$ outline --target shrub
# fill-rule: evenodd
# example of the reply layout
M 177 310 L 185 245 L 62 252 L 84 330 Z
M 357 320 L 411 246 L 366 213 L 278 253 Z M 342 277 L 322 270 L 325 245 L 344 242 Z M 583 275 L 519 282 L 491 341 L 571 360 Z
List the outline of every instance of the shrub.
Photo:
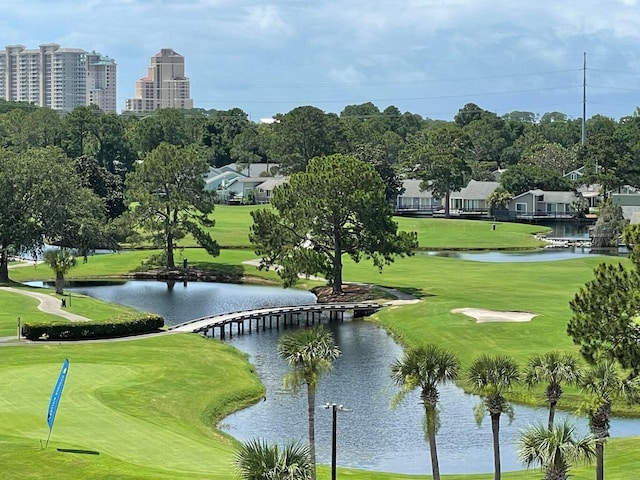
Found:
M 105 321 L 50 323 L 25 323 L 22 328 L 22 335 L 29 340 L 78 340 L 112 338 L 156 332 L 164 326 L 164 320 L 162 316 L 150 313 L 137 313 L 118 317 Z

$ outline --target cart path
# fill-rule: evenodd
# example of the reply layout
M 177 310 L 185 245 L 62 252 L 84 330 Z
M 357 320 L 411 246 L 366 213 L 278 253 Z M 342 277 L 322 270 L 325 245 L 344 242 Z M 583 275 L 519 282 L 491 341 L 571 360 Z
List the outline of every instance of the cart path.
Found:
M 61 300 L 50 294 L 39 293 L 11 287 L 0 287 L 0 290 L 26 295 L 36 299 L 40 301 L 38 308 L 40 311 L 65 318 L 73 322 L 81 322 L 90 321 L 89 318 L 68 312 L 61 308 Z

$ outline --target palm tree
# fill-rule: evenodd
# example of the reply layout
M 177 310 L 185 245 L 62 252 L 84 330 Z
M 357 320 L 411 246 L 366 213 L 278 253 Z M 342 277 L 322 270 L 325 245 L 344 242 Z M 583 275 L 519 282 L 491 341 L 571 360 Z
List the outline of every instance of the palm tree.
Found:
M 580 384 L 582 390 L 589 394 L 589 398 L 582 404 L 580 410 L 587 414 L 591 430 L 596 443 L 596 480 L 604 480 L 604 444 L 609 436 L 609 431 L 612 401 L 617 398 L 623 398 L 631 402 L 637 401 L 640 394 L 640 386 L 638 377 L 625 379 L 620 377 L 616 363 L 610 360 L 602 360 L 586 370 Z
M 43 259 L 44 263 L 48 265 L 54 272 L 56 276 L 55 287 L 56 285 L 56 294 L 63 295 L 63 290 L 65 281 L 64 276 L 72 267 L 76 265 L 76 260 L 69 250 L 62 249 L 57 250 L 49 250 L 45 252 Z
M 475 359 L 468 371 L 468 380 L 474 391 L 481 396 L 482 402 L 475 408 L 476 420 L 480 425 L 486 410 L 489 414 L 491 420 L 493 440 L 494 462 L 494 480 L 501 480 L 501 469 L 499 435 L 500 417 L 502 413 L 506 413 L 511 421 L 513 417 L 513 409 L 504 396 L 519 379 L 518 366 L 512 358 L 507 356 L 490 356 L 485 354 Z
M 525 384 L 530 388 L 541 383 L 546 383 L 545 395 L 549 406 L 549 410 L 548 427 L 550 431 L 553 428 L 556 406 L 563 392 L 561 386 L 562 384 L 577 385 L 581 375 L 576 358 L 570 354 L 564 354 L 557 352 L 549 352 L 541 355 L 535 355 L 530 358 L 524 377 Z
M 578 462 L 584 462 L 588 463 L 595 457 L 594 438 L 590 435 L 577 439 L 573 438 L 575 427 L 566 421 L 549 428 L 542 425 L 531 427 L 521 434 L 519 456 L 520 460 L 528 467 L 539 463 L 545 473 L 544 480 L 567 480 L 573 463 Z
M 297 393 L 304 384 L 307 388 L 308 414 L 309 455 L 312 468 L 312 479 L 315 480 L 315 396 L 317 384 L 321 376 L 332 368 L 332 362 L 339 357 L 341 353 L 334 340 L 332 332 L 320 325 L 307 329 L 299 330 L 281 337 L 277 346 L 277 354 L 288 362 L 290 370 L 285 376 L 283 382 L 284 388 Z
M 308 447 L 297 443 L 289 443 L 281 449 L 276 445 L 269 445 L 266 441 L 252 440 L 242 445 L 236 453 L 235 463 L 238 474 L 244 480 L 307 480 L 311 479 L 312 466 L 310 462 Z
M 451 352 L 442 349 L 435 345 L 428 345 L 424 347 L 413 348 L 406 351 L 402 360 L 396 360 L 391 367 L 393 380 L 401 389 L 392 401 L 392 407 L 398 404 L 409 392 L 418 387 L 422 390 L 420 396 L 425 409 L 425 421 L 427 437 L 430 448 L 433 480 L 440 480 L 436 441 L 436 433 L 438 425 L 438 416 L 437 407 L 439 398 L 438 385 L 454 381 L 458 375 L 460 366 L 457 356 Z

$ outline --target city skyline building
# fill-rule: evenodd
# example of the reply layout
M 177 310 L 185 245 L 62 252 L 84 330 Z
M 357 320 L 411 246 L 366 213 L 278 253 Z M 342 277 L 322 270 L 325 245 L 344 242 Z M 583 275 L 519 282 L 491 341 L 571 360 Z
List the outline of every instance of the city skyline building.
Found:
M 87 61 L 86 102 L 89 105 L 96 105 L 102 110 L 106 112 L 117 112 L 117 66 L 114 60 L 93 51 L 86 56 Z
M 62 111 L 70 111 L 78 106 L 94 104 L 107 112 L 116 112 L 116 65 L 113 60 L 93 52 L 89 54 L 84 50 L 76 48 L 62 48 L 58 43 L 41 44 L 38 49 L 29 49 L 20 44 L 6 46 L 4 52 L 0 52 L 0 97 L 8 101 L 25 102 Z
M 185 58 L 170 48 L 163 48 L 151 58 L 147 76 L 140 79 L 136 82 L 136 91 L 135 98 L 127 99 L 126 104 L 126 110 L 138 113 L 145 113 L 154 111 L 161 108 L 193 109 L 193 101 L 190 97 L 190 81 L 185 75 Z

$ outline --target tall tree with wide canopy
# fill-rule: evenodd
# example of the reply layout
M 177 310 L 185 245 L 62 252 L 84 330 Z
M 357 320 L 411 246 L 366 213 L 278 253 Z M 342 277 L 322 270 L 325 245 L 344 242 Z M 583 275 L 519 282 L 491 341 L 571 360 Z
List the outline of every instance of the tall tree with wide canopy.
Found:
M 142 163 L 137 166 L 135 171 L 127 175 L 127 195 L 135 216 L 153 237 L 157 241 L 162 244 L 167 256 L 166 267 L 175 268 L 174 251 L 176 241 L 184 237 L 187 232 L 191 233 L 199 244 L 215 257 L 219 254 L 219 245 L 204 228 L 213 228 L 216 222 L 208 217 L 213 212 L 215 194 L 204 190 L 204 175 L 208 172 L 209 166 L 198 148 L 193 146 L 183 148 L 162 142 L 157 148 L 150 152 Z
M 588 394 L 588 397 L 579 409 L 587 414 L 592 435 L 595 439 L 596 457 L 596 480 L 604 480 L 604 444 L 609 436 L 610 422 L 612 403 L 615 399 L 624 399 L 629 402 L 637 402 L 640 397 L 640 377 L 622 378 L 615 362 L 610 360 L 600 360 L 585 371 L 580 383 L 582 391 Z
M 473 391 L 481 397 L 482 401 L 475 409 L 476 420 L 479 424 L 487 411 L 491 419 L 494 459 L 494 480 L 501 480 L 501 465 L 499 431 L 501 414 L 506 413 L 510 420 L 514 417 L 512 407 L 505 397 L 506 393 L 519 381 L 520 377 L 517 364 L 510 356 L 490 356 L 485 354 L 475 359 L 468 370 L 468 381 Z
M 285 114 L 276 116 L 276 122 L 272 124 L 273 134 L 269 147 L 269 156 L 279 161 L 284 172 L 291 173 L 304 171 L 312 158 L 345 152 L 344 145 L 345 141 L 338 117 L 334 114 L 328 114 L 313 106 L 300 106 Z
M 276 188 L 271 201 L 272 209 L 258 209 L 251 212 L 254 221 L 250 231 L 250 240 L 255 246 L 263 267 L 276 267 L 286 286 L 294 285 L 300 274 L 312 275 L 319 274 L 324 275 L 333 287 L 333 293 L 342 294 L 342 256 L 347 253 L 356 263 L 363 257 L 370 259 L 380 268 L 389 263 L 398 255 L 410 255 L 417 246 L 416 233 L 397 232 L 397 225 L 392 219 L 392 210 L 385 198 L 385 186 L 373 166 L 348 156 L 338 155 L 315 158 L 309 164 L 305 172 L 293 174 L 289 182 Z
M 524 382 L 527 386 L 532 387 L 541 383 L 546 384 L 545 395 L 549 407 L 548 430 L 553 429 L 556 406 L 563 393 L 562 384 L 573 385 L 577 384 L 581 376 L 580 370 L 576 358 L 570 354 L 558 352 L 548 352 L 543 354 L 538 354 L 531 357 L 525 371 Z
M 574 438 L 575 427 L 566 421 L 549 429 L 542 425 L 530 427 L 521 434 L 520 440 L 519 459 L 528 467 L 535 465 L 540 465 L 544 472 L 544 480 L 567 480 L 573 463 L 580 462 L 588 463 L 595 457 L 595 453 L 593 437 L 589 435 L 581 438 Z
M 277 344 L 277 354 L 287 362 L 290 368 L 283 380 L 284 389 L 290 390 L 294 393 L 298 393 L 302 387 L 306 386 L 307 393 L 308 419 L 309 454 L 312 467 L 311 479 L 315 480 L 316 476 L 315 467 L 316 463 L 315 454 L 315 418 L 316 400 L 315 396 L 318 383 L 322 375 L 331 370 L 333 362 L 342 354 L 335 343 L 333 333 L 320 324 L 311 328 L 299 330 L 282 336 Z
M 439 423 L 438 416 L 438 408 L 439 396 L 438 385 L 456 381 L 460 368 L 459 360 L 455 354 L 449 351 L 442 349 L 436 345 L 431 344 L 424 347 L 412 348 L 406 351 L 402 359 L 394 362 L 391 368 L 392 378 L 401 389 L 393 400 L 393 405 L 402 400 L 408 393 L 416 388 L 420 388 L 420 397 L 425 410 L 425 426 L 427 438 L 429 444 L 433 479 L 440 480 L 440 474 L 436 442 L 436 435 Z
M 252 440 L 243 444 L 236 453 L 235 460 L 235 465 L 241 480 L 310 480 L 312 476 L 312 467 L 309 457 L 309 450 L 307 446 L 296 443 L 289 443 L 282 447 L 258 440 Z
M 472 172 L 465 159 L 468 153 L 469 139 L 461 128 L 452 124 L 444 124 L 414 136 L 404 150 L 405 161 L 416 177 L 422 180 L 421 189 L 430 189 L 435 197 L 444 199 L 445 218 L 450 216 L 450 198 L 451 192 L 459 191 L 466 184 L 467 176 Z
M 64 233 L 72 230 L 71 221 L 81 218 L 89 218 L 93 212 L 93 197 L 86 189 L 82 189 L 80 180 L 75 173 L 72 162 L 59 148 L 48 147 L 28 150 L 21 153 L 15 153 L 5 150 L 0 151 L 0 283 L 9 283 L 8 266 L 9 255 L 21 252 L 39 252 L 46 242 L 58 242 Z M 88 208 L 84 201 L 90 201 L 92 208 Z

